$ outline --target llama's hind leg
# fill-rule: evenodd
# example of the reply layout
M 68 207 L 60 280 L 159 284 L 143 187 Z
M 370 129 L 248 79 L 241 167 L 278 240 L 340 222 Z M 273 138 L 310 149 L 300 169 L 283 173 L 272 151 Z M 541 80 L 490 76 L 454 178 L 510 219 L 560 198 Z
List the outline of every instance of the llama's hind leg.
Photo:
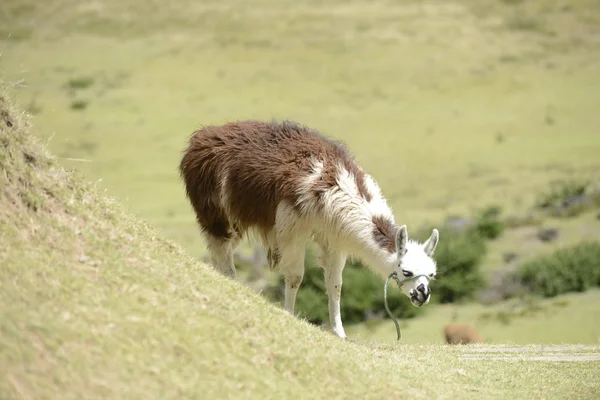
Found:
M 284 306 L 286 310 L 293 314 L 295 309 L 295 304 L 297 293 L 302 282 L 304 273 L 304 262 L 306 241 L 299 240 L 294 243 L 287 243 L 280 245 L 281 257 L 279 264 L 280 270 L 284 277 L 285 283 L 285 294 Z
M 205 234 L 207 245 L 210 255 L 212 266 L 224 275 L 236 280 L 236 269 L 234 263 L 233 248 L 231 239 L 217 237 L 210 234 Z
M 294 315 L 295 304 L 297 293 L 303 279 L 304 271 L 304 264 L 306 245 L 309 235 L 307 230 L 302 226 L 301 221 L 297 217 L 296 211 L 290 206 L 285 203 L 281 203 L 277 208 L 275 230 L 275 240 L 274 247 L 271 248 L 271 254 L 270 261 L 274 267 L 278 268 L 284 277 L 285 281 L 285 295 L 284 306 L 287 311 Z

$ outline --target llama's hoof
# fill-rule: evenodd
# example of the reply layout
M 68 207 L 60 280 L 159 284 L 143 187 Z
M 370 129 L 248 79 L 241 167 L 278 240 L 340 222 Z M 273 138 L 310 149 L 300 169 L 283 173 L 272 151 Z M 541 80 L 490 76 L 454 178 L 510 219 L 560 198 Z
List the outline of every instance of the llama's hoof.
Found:
M 335 335 L 344 340 L 348 338 L 342 328 L 341 332 L 340 330 L 336 330 L 334 329 L 333 331 L 334 335 Z

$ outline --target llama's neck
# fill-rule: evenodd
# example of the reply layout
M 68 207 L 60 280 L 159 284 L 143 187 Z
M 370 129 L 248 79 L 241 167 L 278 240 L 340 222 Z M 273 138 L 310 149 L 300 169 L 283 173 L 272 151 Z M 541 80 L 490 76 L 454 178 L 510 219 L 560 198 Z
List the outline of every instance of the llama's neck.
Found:
M 358 258 L 368 267 L 381 276 L 385 278 L 397 268 L 397 254 L 395 248 L 395 236 L 397 228 L 392 218 L 386 220 L 386 230 L 381 231 L 373 221 L 372 215 L 365 215 L 357 218 L 344 218 L 344 227 L 337 232 L 345 232 L 340 238 L 345 251 L 354 258 Z
M 398 230 L 394 220 L 393 214 L 375 181 L 367 173 L 362 176 L 363 185 L 368 195 L 361 194 L 355 177 L 340 165 L 337 172 L 336 186 L 331 189 L 326 195 L 321 197 L 325 211 L 325 218 L 330 229 L 329 234 L 337 237 L 339 243 L 349 255 L 359 259 L 383 277 L 387 277 L 395 268 L 397 264 L 397 256 L 395 247 L 395 237 Z
M 395 251 L 391 252 L 377 244 L 374 240 L 365 238 L 364 235 L 358 235 L 353 239 L 355 240 L 349 239 L 350 245 L 348 250 L 349 254 L 361 260 L 365 265 L 384 278 L 386 278 L 393 272 L 397 265 L 397 255 Z

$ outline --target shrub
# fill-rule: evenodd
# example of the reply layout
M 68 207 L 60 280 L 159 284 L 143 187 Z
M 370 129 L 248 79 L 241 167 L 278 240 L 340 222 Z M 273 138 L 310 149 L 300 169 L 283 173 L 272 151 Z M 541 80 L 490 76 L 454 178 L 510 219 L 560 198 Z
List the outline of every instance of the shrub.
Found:
M 440 232 L 440 240 L 434 255 L 438 267 L 437 280 L 432 281 L 431 286 L 434 298 L 443 303 L 448 303 L 460 300 L 472 298 L 479 289 L 486 283 L 480 270 L 480 264 L 486 252 L 486 244 L 484 239 L 477 231 L 455 232 L 451 230 L 443 229 Z
M 88 102 L 85 100 L 76 100 L 71 103 L 70 107 L 72 110 L 79 111 L 86 109 L 88 105 Z
M 584 195 L 589 182 L 585 181 L 570 180 L 566 181 L 556 182 L 551 185 L 548 191 L 541 194 L 538 199 L 536 205 L 540 208 L 548 208 L 562 205 L 566 200 L 570 198 Z
M 84 89 L 89 87 L 93 85 L 94 81 L 94 77 L 76 77 L 78 78 L 73 78 L 68 80 L 66 84 L 67 88 L 72 89 Z
M 478 216 L 476 221 L 475 228 L 476 232 L 481 236 L 488 239 L 494 239 L 502 235 L 504 228 L 504 222 L 500 218 L 501 211 L 500 207 L 496 206 L 490 206 L 480 212 Z
M 600 191 L 592 185 L 589 181 L 583 180 L 570 180 L 553 183 L 550 187 L 549 190 L 541 194 L 538 198 L 535 206 L 548 214 L 557 217 L 571 217 L 576 216 L 593 207 L 600 204 Z
M 593 242 L 587 241 L 571 247 L 560 249 L 549 255 L 543 256 L 526 263 L 520 267 L 517 273 L 523 283 L 533 291 L 546 297 L 550 297 L 569 292 L 582 292 L 593 286 L 600 286 L 600 242 Z

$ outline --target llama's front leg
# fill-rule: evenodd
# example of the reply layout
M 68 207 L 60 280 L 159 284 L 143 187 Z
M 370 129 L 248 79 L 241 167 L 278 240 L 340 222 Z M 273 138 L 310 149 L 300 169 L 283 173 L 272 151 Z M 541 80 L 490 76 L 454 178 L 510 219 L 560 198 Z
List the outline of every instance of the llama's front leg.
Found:
M 342 324 L 340 308 L 342 281 L 342 274 L 346 260 L 346 255 L 333 250 L 324 249 L 322 257 L 322 265 L 324 269 L 325 281 L 328 298 L 328 306 L 330 325 L 333 332 L 338 336 L 342 338 L 347 338 Z

